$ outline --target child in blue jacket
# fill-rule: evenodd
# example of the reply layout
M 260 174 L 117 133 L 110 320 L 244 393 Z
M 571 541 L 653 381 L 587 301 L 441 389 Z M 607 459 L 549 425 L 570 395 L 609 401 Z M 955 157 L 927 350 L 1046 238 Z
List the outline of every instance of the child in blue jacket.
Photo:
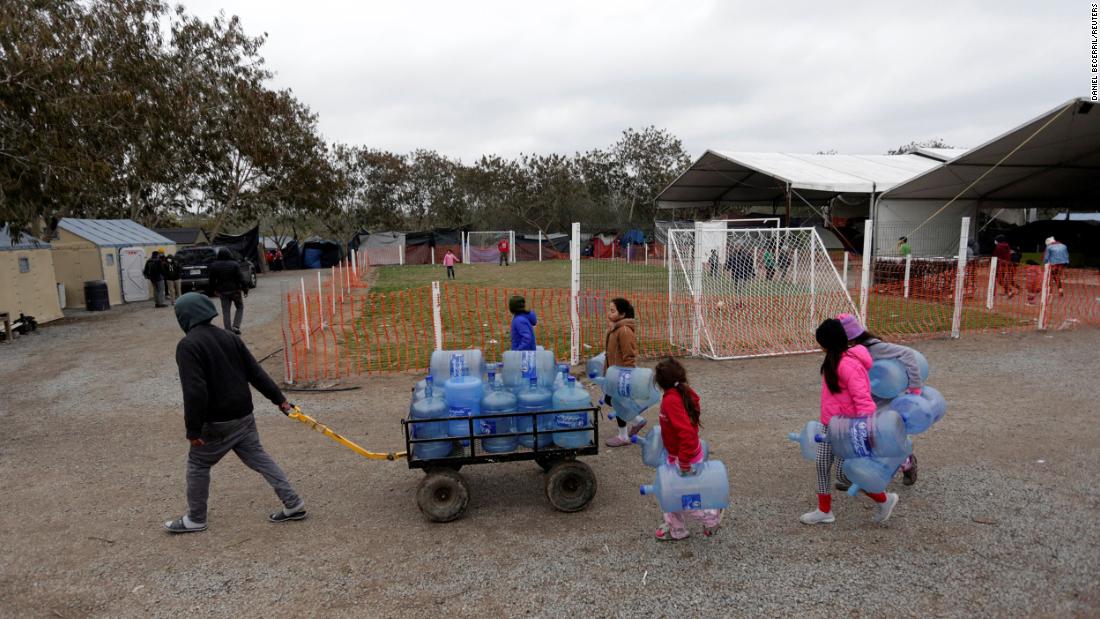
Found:
M 537 324 L 537 317 L 535 313 L 526 309 L 524 296 L 512 296 L 509 301 L 509 309 L 513 316 L 511 324 L 511 350 L 530 351 L 536 350 L 536 342 L 534 328 Z

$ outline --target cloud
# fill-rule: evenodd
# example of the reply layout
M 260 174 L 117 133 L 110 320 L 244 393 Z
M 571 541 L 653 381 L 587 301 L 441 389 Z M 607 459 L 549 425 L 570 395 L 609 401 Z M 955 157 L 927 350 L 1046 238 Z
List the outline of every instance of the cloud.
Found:
M 191 12 L 208 18 L 221 9 L 240 16 L 249 33 L 270 35 L 263 52 L 280 88 L 290 88 L 317 113 L 326 139 L 404 152 L 425 147 L 470 161 L 483 153 L 573 152 L 611 145 L 625 128 L 654 124 L 679 136 L 694 155 L 708 148 L 742 150 L 880 152 L 911 140 L 939 137 L 959 146 L 975 145 L 1087 90 L 1087 6 L 1074 3 L 986 2 L 928 3 L 712 2 L 579 2 L 345 2 L 275 3 L 258 0 L 193 0 L 185 3 Z

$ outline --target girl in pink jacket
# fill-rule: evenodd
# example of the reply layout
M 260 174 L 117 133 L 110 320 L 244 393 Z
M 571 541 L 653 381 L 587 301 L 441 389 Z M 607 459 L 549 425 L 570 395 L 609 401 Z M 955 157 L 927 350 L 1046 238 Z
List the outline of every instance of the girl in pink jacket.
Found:
M 820 422 L 827 427 L 833 416 L 864 417 L 874 414 L 876 407 L 872 397 L 868 372 L 873 362 L 870 353 L 863 345 L 850 346 L 843 324 L 838 319 L 827 319 L 816 330 L 817 341 L 825 353 L 825 358 L 821 366 L 822 381 Z M 831 471 L 835 461 L 838 480 L 849 484 L 842 471 L 842 459 L 834 457 L 830 444 L 826 441 L 818 443 L 816 455 L 818 508 L 801 516 L 800 521 L 805 524 L 831 523 L 836 521 L 831 509 Z M 867 493 L 879 506 L 874 518 L 877 523 L 888 519 L 899 498 L 893 493 Z

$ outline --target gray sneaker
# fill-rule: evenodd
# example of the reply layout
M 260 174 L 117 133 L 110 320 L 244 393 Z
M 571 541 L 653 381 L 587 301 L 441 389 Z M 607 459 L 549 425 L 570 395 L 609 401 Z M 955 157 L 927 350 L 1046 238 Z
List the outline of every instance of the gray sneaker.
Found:
M 887 493 L 887 500 L 883 503 L 879 504 L 873 519 L 877 523 L 883 523 L 889 519 L 898 501 L 898 495 L 895 493 Z

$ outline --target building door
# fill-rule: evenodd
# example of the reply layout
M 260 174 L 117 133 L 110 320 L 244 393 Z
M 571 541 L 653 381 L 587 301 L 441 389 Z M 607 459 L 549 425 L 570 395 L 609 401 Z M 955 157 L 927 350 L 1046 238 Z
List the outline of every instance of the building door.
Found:
M 145 249 L 141 247 L 122 248 L 119 253 L 119 264 L 121 277 L 123 302 L 132 302 L 149 300 L 148 280 L 142 275 L 146 259 Z

